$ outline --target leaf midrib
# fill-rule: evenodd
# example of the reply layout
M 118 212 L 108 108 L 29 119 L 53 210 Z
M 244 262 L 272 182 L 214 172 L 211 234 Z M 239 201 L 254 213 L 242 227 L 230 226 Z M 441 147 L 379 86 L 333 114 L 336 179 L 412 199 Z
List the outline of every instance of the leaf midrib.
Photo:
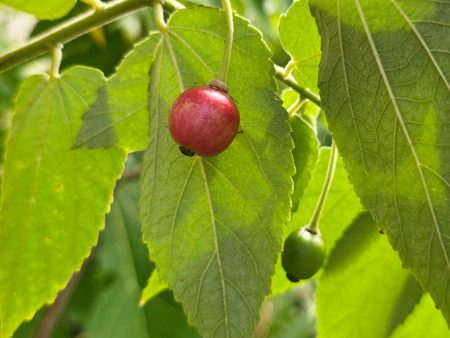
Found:
M 349 89 L 349 84 L 347 74 L 347 68 L 345 64 L 345 55 L 344 51 L 342 33 L 341 29 L 340 8 L 340 0 L 337 0 L 336 10 L 337 14 L 337 24 L 339 40 L 339 46 L 341 54 L 341 64 L 343 69 L 343 73 L 345 85 L 346 94 L 349 101 L 349 105 L 352 119 L 353 128 L 355 129 L 356 135 L 358 141 L 359 149 L 360 154 L 365 173 L 367 174 L 367 169 L 366 165 L 365 158 L 363 151 L 361 139 L 358 126 L 356 123 L 356 119 L 353 107 L 352 100 Z
M 220 276 L 221 285 L 222 289 L 222 293 L 224 312 L 225 333 L 227 338 L 229 337 L 229 330 L 228 307 L 226 293 L 226 288 L 223 268 L 220 256 L 219 246 L 215 221 L 215 215 L 213 207 L 212 200 L 209 188 L 208 181 L 203 163 L 201 158 L 197 157 L 198 160 L 194 161 L 191 167 L 188 177 L 185 182 L 186 185 L 196 163 L 198 162 L 202 175 L 204 181 L 205 187 L 211 219 L 215 249 L 210 261 L 205 269 L 204 273 L 209 266 L 214 256 L 216 256 L 217 264 Z M 160 67 L 164 42 L 168 50 L 170 60 L 175 71 L 175 73 L 181 92 L 184 92 L 184 85 L 176 55 L 168 34 L 167 34 L 162 37 L 161 52 L 157 60 L 158 64 L 158 81 L 161 67 Z M 172 238 L 172 231 L 171 236 Z
M 215 254 L 220 277 L 222 292 L 223 303 L 224 313 L 224 325 L 226 337 L 230 337 L 229 332 L 228 307 L 225 280 L 223 267 L 220 255 L 220 251 L 217 233 L 217 228 L 215 220 L 215 214 L 211 194 L 205 169 L 202 158 L 199 158 L 197 161 L 201 170 L 202 177 L 204 181 L 205 189 L 208 202 L 208 206 L 210 213 L 212 229 L 213 236 L 215 249 Z

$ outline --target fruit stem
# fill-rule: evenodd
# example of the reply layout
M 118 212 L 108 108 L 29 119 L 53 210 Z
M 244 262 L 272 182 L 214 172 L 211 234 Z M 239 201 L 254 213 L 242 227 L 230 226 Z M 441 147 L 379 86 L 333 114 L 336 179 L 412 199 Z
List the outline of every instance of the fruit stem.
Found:
M 327 170 L 321 192 L 319 198 L 312 216 L 310 221 L 306 228 L 306 230 L 317 233 L 320 216 L 328 195 L 333 180 L 338 154 L 337 148 L 334 141 L 331 146 L 330 156 L 329 160 Z
M 63 44 L 59 43 L 54 47 L 52 49 L 52 55 L 50 69 L 49 71 L 50 79 L 54 80 L 59 78 L 60 76 L 59 72 L 60 66 L 62 59 L 62 52 Z
M 230 0 L 223 0 L 223 7 L 225 15 L 226 23 L 226 35 L 225 48 L 224 52 L 221 67 L 217 79 L 222 82 L 226 83 L 227 79 L 229 66 L 231 58 L 233 41 L 234 30 L 233 15 L 232 8 Z
M 308 99 L 314 103 L 319 107 L 322 107 L 321 101 L 319 97 L 314 93 L 305 88 L 304 88 L 299 85 L 285 74 L 285 69 L 277 65 L 275 65 L 276 75 L 277 79 L 278 79 L 296 91 L 303 97 Z

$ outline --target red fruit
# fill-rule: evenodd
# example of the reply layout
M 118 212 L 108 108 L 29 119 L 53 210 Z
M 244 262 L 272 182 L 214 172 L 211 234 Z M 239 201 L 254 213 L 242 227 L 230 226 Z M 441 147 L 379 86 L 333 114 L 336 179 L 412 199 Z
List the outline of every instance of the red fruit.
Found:
M 222 152 L 230 146 L 239 129 L 240 118 L 238 109 L 233 100 L 227 93 L 227 88 L 213 80 L 208 87 L 194 87 L 187 90 L 179 96 L 173 105 L 169 114 L 169 129 L 173 139 L 180 145 L 180 149 L 185 155 L 192 156 L 194 152 L 200 156 L 207 157 L 216 155 Z

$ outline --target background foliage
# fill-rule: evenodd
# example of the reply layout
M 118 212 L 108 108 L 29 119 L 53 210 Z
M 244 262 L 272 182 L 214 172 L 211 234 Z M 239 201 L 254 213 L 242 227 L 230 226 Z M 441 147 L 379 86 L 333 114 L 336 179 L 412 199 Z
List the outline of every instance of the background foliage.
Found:
M 27 337 L 168 337 L 233 336 L 282 337 L 447 337 L 449 276 L 448 241 L 450 232 L 448 119 L 450 115 L 450 1 L 378 1 L 234 0 L 236 33 L 228 82 L 231 94 L 240 108 L 242 133 L 223 155 L 208 160 L 182 157 L 169 137 L 166 124 L 168 107 L 183 88 L 208 84 L 220 66 L 225 31 L 221 11 L 197 6 L 221 7 L 219 0 L 180 1 L 188 9 L 164 16 L 169 20 L 169 34 L 156 33 L 151 10 L 146 8 L 65 44 L 61 79 L 36 74 L 48 69 L 48 56 L 0 74 L 0 151 L 2 155 L 2 202 L 0 210 L 0 337 Z M 329 253 L 324 268 L 311 280 L 296 285 L 288 282 L 276 258 L 284 236 L 294 229 L 308 223 L 320 193 L 328 163 L 331 132 L 340 150 L 334 181 L 319 223 Z M 47 0 L 36 2 L 1 0 L 5 4 L 30 13 L 42 21 L 19 16 L 29 26 L 30 38 L 90 8 L 82 2 Z M 321 96 L 322 108 L 303 98 L 281 81 L 275 86 L 273 63 L 277 64 L 289 79 Z M 9 31 L 11 10 L 0 7 L 5 30 L 0 29 L 0 54 L 18 45 Z

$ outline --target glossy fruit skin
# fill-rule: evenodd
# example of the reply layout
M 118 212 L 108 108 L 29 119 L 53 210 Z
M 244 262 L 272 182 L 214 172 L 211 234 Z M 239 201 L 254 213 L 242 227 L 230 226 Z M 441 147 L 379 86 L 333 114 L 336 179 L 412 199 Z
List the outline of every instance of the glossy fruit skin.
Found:
M 287 238 L 286 238 L 282 255 L 282 265 L 286 273 L 288 279 L 294 282 L 297 282 L 302 279 L 308 279 L 314 275 L 321 267 L 325 259 L 326 253 L 325 246 L 320 233 L 310 230 L 306 227 L 294 230 Z
M 173 104 L 169 114 L 169 130 L 173 139 L 181 146 L 192 151 L 199 156 L 206 157 L 214 156 L 222 152 L 229 147 L 239 130 L 240 121 L 240 117 L 238 109 L 232 98 L 228 95 L 226 87 L 221 89 L 211 85 L 212 86 L 194 87 L 189 89 L 182 93 Z

